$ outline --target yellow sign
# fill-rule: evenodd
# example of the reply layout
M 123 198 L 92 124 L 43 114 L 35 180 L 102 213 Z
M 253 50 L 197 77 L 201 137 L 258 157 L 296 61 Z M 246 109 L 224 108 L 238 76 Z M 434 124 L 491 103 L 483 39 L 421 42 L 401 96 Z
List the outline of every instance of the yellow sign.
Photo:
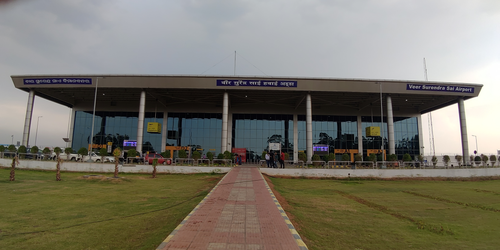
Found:
M 381 127 L 377 127 L 371 126 L 370 127 L 366 127 L 366 136 L 369 137 L 376 137 L 381 135 L 380 128 Z
M 147 132 L 150 133 L 161 133 L 161 124 L 156 122 L 148 122 L 147 128 Z

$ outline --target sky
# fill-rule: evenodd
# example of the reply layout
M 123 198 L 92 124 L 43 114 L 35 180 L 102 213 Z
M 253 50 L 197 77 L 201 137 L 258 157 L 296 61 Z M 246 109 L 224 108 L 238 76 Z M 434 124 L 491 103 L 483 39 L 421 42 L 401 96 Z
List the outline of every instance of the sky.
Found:
M 234 56 L 236 51 L 236 75 L 376 79 L 425 80 L 423 59 L 425 58 L 429 81 L 472 83 L 484 85 L 479 97 L 465 101 L 469 146 L 471 154 L 475 149 L 484 154 L 496 154 L 500 147 L 500 119 L 498 114 L 500 86 L 500 0 L 356 0 L 150 0 L 146 1 L 124 0 L 0 0 L 0 145 L 22 140 L 28 93 L 14 88 L 10 75 L 41 74 L 165 74 L 198 75 L 234 75 Z M 35 96 L 30 142 L 45 146 L 64 146 L 63 137 L 67 137 L 70 109 Z M 433 135 L 436 155 L 449 154 L 461 154 L 461 139 L 457 104 L 432 112 Z M 422 115 L 425 154 L 429 155 L 430 143 L 428 115 Z

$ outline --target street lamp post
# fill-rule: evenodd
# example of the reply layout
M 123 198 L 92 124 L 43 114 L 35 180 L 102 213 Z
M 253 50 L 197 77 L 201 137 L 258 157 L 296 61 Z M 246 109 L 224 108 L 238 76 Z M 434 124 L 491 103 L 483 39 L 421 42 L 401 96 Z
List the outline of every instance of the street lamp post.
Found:
M 476 135 L 471 135 L 475 137 L 476 145 L 475 156 L 477 154 L 478 150 L 477 137 Z
M 36 131 L 35 138 L 35 147 L 37 144 L 37 135 L 38 131 L 39 119 L 43 117 L 44 116 L 38 116 L 37 123 Z

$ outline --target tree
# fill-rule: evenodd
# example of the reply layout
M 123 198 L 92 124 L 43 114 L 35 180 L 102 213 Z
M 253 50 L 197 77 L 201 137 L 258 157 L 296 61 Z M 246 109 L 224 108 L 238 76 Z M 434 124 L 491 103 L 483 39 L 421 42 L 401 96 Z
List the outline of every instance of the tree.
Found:
M 312 159 L 312 161 L 321 161 L 321 157 L 319 155 L 315 154 L 313 154 Z M 315 166 L 318 166 L 322 163 L 318 162 L 313 162 L 314 167 Z
M 37 154 L 39 152 L 39 148 L 37 146 L 33 146 L 30 151 L 32 154 Z
M 81 147 L 78 151 L 77 153 L 81 156 L 81 158 L 82 160 L 84 155 L 88 155 L 88 151 L 85 147 Z
M 448 163 L 450 162 L 450 157 L 448 155 L 444 155 L 442 159 L 445 164 L 446 167 L 448 167 Z
M 431 160 L 434 168 L 436 168 L 437 162 L 438 162 L 438 158 L 434 155 Z
M 497 159 L 495 155 L 490 155 L 490 159 L 489 157 L 492 167 L 494 167 L 495 163 L 496 163 Z
M 488 156 L 483 154 L 481 154 L 481 160 L 483 163 L 483 167 L 485 167 L 485 166 L 488 161 Z
M 17 149 L 19 150 L 17 150 L 20 155 L 19 156 L 20 159 L 24 159 L 25 157 L 26 152 L 27 154 L 27 148 L 23 145 L 22 145 Z
M 121 152 L 122 153 L 120 148 L 118 147 L 113 150 L 113 155 L 115 159 L 115 166 L 114 177 L 117 178 L 118 178 L 118 169 L 119 157 L 121 156 Z
M 462 161 L 463 157 L 461 155 L 457 155 L 456 154 L 455 159 L 457 161 L 459 168 L 462 164 Z
M 63 150 L 59 147 L 55 147 L 54 149 L 54 153 L 56 153 L 56 156 L 54 160 L 60 159 L 59 158 L 59 156 L 62 151 Z
M 157 170 L 156 172 L 157 169 L 156 169 L 158 162 L 158 158 L 154 158 L 156 159 L 153 159 L 152 165 L 153 167 L 152 178 L 156 178 L 156 174 Z
M 46 158 L 50 157 L 51 150 L 47 147 L 45 147 L 42 152 L 44 155 L 44 159 L 48 159 Z
M 16 156 L 14 156 L 13 160 L 12 160 L 10 176 L 10 181 L 15 181 L 15 168 L 18 163 L 19 165 L 18 157 Z
M 108 155 L 107 150 L 107 149 L 103 147 L 103 149 L 102 147 L 99 151 L 99 155 L 101 158 L 101 162 L 104 162 L 104 157 Z
M 73 149 L 69 147 L 68 147 L 64 149 L 64 151 L 66 155 L 68 161 L 71 159 L 69 158 L 71 153 L 73 152 Z
M 475 162 L 478 167 L 481 162 L 481 157 L 479 156 L 475 156 L 474 158 L 474 162 Z
M 206 155 L 209 160 L 212 161 L 214 157 L 214 154 L 211 152 L 207 152 L 207 154 Z
M 418 157 L 418 161 L 422 164 L 424 160 L 424 157 L 420 154 L 416 157 Z
M 6 148 L 4 145 L 0 145 L 0 155 L 3 159 L 3 153 L 5 152 Z
M 61 160 L 58 156 L 57 158 L 56 169 L 56 181 L 61 181 L 60 168 L 61 162 L 62 164 L 62 158 Z M 57 155 L 59 155 L 58 153 Z

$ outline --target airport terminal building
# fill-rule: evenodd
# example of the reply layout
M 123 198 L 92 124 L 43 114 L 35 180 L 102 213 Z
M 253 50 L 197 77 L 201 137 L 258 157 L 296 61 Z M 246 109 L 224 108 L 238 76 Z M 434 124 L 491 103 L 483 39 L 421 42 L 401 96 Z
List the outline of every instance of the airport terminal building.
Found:
M 210 152 L 217 154 L 230 151 L 243 155 L 245 161 L 257 161 L 270 145 L 277 145 L 296 162 L 299 152 L 305 152 L 309 161 L 313 154 L 335 153 L 339 158 L 344 152 L 352 156 L 360 152 L 365 156 L 372 154 L 396 154 L 400 160 L 406 152 L 413 157 L 424 153 L 421 115 L 451 105 L 457 105 L 460 119 L 461 134 L 463 155 L 469 155 L 464 101 L 479 95 L 482 84 L 419 81 L 356 79 L 226 76 L 143 75 L 17 75 L 12 77 L 15 87 L 29 93 L 22 144 L 28 146 L 35 95 L 73 109 L 67 145 L 76 150 L 82 147 L 97 149 L 107 147 L 111 150 L 117 147 L 126 148 L 135 147 L 139 152 L 184 149 L 197 150 L 203 154 Z

